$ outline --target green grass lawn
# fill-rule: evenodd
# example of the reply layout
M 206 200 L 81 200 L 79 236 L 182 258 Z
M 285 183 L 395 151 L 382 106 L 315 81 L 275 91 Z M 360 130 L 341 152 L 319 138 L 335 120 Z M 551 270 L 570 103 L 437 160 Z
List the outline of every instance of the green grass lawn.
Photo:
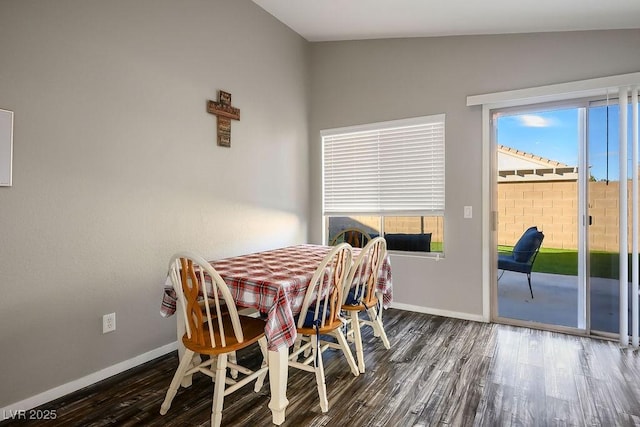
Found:
M 533 272 L 541 272 L 568 275 L 577 275 L 578 267 L 578 255 L 576 250 L 570 250 L 547 248 L 541 248 L 533 267 Z M 590 262 L 591 276 L 595 277 L 619 279 L 619 254 L 615 253 L 600 251 L 592 251 L 590 255 Z M 510 252 L 513 248 L 509 246 L 498 246 L 498 252 Z M 631 255 L 629 255 L 629 268 L 631 268 Z M 629 269 L 629 277 L 632 273 Z

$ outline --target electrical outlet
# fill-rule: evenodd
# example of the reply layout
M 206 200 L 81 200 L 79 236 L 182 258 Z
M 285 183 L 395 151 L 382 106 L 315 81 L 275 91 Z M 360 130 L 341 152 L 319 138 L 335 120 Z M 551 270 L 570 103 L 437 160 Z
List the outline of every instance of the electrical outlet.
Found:
M 465 219 L 469 219 L 472 218 L 472 206 L 464 206 L 464 215 L 463 215 Z
M 115 311 L 114 313 L 106 314 L 103 317 L 103 334 L 117 330 L 116 329 L 116 316 Z

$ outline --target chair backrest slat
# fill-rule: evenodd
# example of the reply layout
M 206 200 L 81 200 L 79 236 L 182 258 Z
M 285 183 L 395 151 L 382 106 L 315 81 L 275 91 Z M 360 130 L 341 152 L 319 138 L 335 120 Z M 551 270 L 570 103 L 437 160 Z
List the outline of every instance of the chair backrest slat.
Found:
M 386 241 L 381 237 L 376 237 L 370 241 L 362 250 L 354 262 L 345 281 L 345 287 L 343 291 L 343 297 L 342 304 L 346 302 L 349 292 L 352 290 L 356 300 L 368 306 L 374 305 L 377 301 L 375 293 L 375 288 L 386 252 Z
M 211 310 L 210 308 L 208 292 L 203 291 L 207 287 L 205 286 L 200 289 L 204 303 L 204 307 L 207 318 L 207 322 L 209 333 L 210 342 L 213 343 L 211 347 L 216 347 L 214 330 L 212 322 Z M 219 311 L 219 304 L 217 300 L 217 287 L 215 281 L 212 281 L 211 285 L 211 293 L 215 296 L 216 308 L 216 314 L 217 312 L 219 323 L 221 319 Z M 205 276 L 204 272 L 201 268 L 199 271 L 199 283 L 204 284 L 208 282 Z M 224 335 L 222 335 L 222 346 L 226 345 L 224 338 Z M 223 325 L 219 325 L 219 330 L 223 332 L 224 328 Z
M 174 289 L 181 304 L 184 317 L 187 340 L 199 346 L 209 345 L 213 348 L 227 345 L 225 338 L 225 327 L 222 316 L 229 316 L 235 337 L 241 343 L 244 339 L 236 307 L 227 285 L 210 263 L 198 255 L 188 252 L 181 252 L 174 255 L 169 264 L 169 275 L 173 283 Z M 220 338 L 221 342 L 217 344 L 214 338 L 216 331 Z
M 340 313 L 340 308 L 342 301 L 342 294 L 344 286 L 344 281 L 348 274 L 352 260 L 352 249 L 349 244 L 343 243 L 331 248 L 330 252 L 326 255 L 316 270 L 309 284 L 304 298 L 300 315 L 297 327 L 303 327 L 308 313 L 311 310 L 314 314 L 313 318 L 314 322 L 320 320 L 320 327 L 333 323 L 338 320 Z
M 194 270 L 192 261 L 187 258 L 179 258 L 180 266 L 180 275 L 181 279 L 180 286 L 183 296 L 182 305 L 186 311 L 187 325 L 187 330 L 189 331 L 191 340 L 200 345 L 204 345 L 203 329 L 197 326 L 203 323 L 202 313 L 198 305 L 199 281 Z M 180 294 L 177 289 L 176 292 L 179 296 Z

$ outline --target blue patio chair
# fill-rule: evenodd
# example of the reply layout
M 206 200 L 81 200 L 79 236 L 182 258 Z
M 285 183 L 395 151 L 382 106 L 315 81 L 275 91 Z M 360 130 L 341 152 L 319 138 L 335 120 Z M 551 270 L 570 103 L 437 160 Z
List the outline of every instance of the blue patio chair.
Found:
M 533 295 L 531 284 L 531 273 L 533 265 L 544 238 L 544 234 L 538 230 L 535 225 L 526 230 L 514 246 L 511 253 L 502 253 L 498 254 L 498 269 L 503 271 L 498 280 L 501 278 L 505 271 L 510 271 L 524 273 L 527 275 L 528 282 L 532 299 Z

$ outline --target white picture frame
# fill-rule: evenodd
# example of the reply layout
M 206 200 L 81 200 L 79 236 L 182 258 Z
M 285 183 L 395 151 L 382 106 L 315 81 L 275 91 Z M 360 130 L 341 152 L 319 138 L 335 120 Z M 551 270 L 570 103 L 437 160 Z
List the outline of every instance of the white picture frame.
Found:
M 13 111 L 0 109 L 0 186 L 12 186 L 12 168 L 13 146 Z

